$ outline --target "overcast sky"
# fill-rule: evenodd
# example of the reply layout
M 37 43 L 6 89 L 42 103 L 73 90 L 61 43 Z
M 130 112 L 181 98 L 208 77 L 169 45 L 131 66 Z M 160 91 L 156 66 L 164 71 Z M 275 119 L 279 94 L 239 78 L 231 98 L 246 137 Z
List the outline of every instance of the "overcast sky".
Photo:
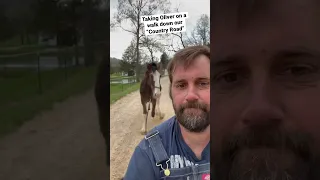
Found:
M 179 11 L 182 12 L 188 12 L 188 14 L 189 18 L 186 19 L 187 33 L 190 33 L 195 26 L 197 20 L 200 18 L 201 14 L 207 14 L 210 18 L 210 0 L 170 0 L 171 4 L 171 9 L 173 9 L 179 7 Z M 122 28 L 117 28 L 116 30 L 112 30 L 110 36 L 110 53 L 111 57 L 114 57 L 120 59 L 122 58 L 122 55 L 125 50 L 129 45 L 134 36 L 134 35 L 121 29 Z M 113 21 L 114 13 L 118 12 L 117 11 L 116 6 L 117 8 L 117 1 L 119 0 L 110 0 L 110 21 Z M 160 52 L 156 54 L 156 57 L 160 58 L 161 53 Z M 170 54 L 170 52 L 166 53 Z M 174 13 L 173 10 L 172 13 Z

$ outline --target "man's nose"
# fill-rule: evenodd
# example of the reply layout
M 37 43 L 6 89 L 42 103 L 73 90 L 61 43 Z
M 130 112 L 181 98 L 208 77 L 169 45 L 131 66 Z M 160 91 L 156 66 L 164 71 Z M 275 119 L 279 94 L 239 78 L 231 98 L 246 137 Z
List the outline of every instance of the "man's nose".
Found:
M 189 86 L 187 91 L 185 92 L 187 93 L 185 99 L 187 100 L 185 101 L 191 102 L 189 101 L 194 101 L 199 99 L 196 89 L 197 88 L 193 86 Z
M 260 81 L 251 87 L 248 103 L 241 116 L 242 123 L 246 126 L 254 126 L 273 125 L 280 124 L 283 118 L 283 113 L 280 101 L 280 98 L 277 97 L 277 93 L 276 88 L 272 87 L 271 83 L 265 82 Z

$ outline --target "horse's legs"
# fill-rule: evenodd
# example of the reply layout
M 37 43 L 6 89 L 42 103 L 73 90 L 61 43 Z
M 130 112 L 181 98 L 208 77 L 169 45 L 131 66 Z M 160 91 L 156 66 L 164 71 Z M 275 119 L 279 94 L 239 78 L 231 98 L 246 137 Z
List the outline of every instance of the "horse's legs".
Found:
M 161 94 L 159 94 L 156 99 L 157 99 L 156 103 L 157 102 L 156 108 L 157 106 L 157 111 L 159 115 L 160 116 L 161 116 L 160 103 L 160 98 Z
M 164 117 L 164 113 L 163 115 L 160 108 L 160 100 L 161 94 L 159 94 L 156 99 L 158 100 L 156 100 L 157 106 L 156 104 L 158 114 L 159 114 L 160 119 L 162 119 Z
M 156 106 L 156 99 L 153 98 L 152 101 L 152 109 L 151 116 L 153 120 L 155 116 L 155 112 L 156 108 L 155 110 Z
M 141 100 L 141 101 L 143 108 L 143 116 L 142 125 L 141 132 L 142 134 L 146 134 L 146 127 L 147 121 L 146 123 L 147 119 L 147 110 L 146 103 Z

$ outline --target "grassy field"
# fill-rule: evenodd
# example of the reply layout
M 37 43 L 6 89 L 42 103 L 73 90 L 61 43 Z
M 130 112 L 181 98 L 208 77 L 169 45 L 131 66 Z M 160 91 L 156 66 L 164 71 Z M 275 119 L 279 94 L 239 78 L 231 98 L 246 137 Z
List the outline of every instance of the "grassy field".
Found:
M 57 102 L 62 101 L 71 96 L 84 92 L 93 87 L 96 73 L 96 67 L 86 68 L 82 67 L 60 69 L 41 72 L 39 77 L 36 69 L 20 69 L 0 68 L 0 82 L 1 86 L 0 91 L 0 137 L 1 137 L 15 130 L 25 122 L 31 119 L 37 114 L 42 111 L 52 108 L 53 104 Z M 37 62 L 39 53 L 40 56 L 60 57 L 63 59 L 71 56 L 75 54 L 75 48 L 73 47 L 60 49 L 37 44 L 36 38 L 33 38 L 30 44 L 21 45 L 19 37 L 15 37 L 4 42 L 0 42 L 0 65 L 13 64 L 19 63 L 26 64 L 33 64 Z M 84 57 L 84 50 L 83 46 L 78 48 L 79 57 Z
M 129 85 L 127 84 L 126 84 L 122 86 L 120 83 L 120 85 L 116 84 L 110 84 L 110 104 L 114 103 L 115 102 L 121 98 L 132 92 L 133 92 L 139 89 L 140 85 L 139 83 L 133 83 Z M 123 91 L 122 89 L 123 87 Z
M 0 82 L 1 86 L 0 91 L 0 137 L 15 130 L 25 122 L 33 118 L 39 112 L 52 108 L 53 104 L 64 100 L 69 97 L 86 91 L 93 87 L 96 70 L 96 67 L 85 68 L 79 67 L 68 71 L 68 76 L 67 80 L 63 69 L 47 71 L 41 73 L 41 78 L 43 93 L 39 94 L 37 73 L 33 73 L 29 71 L 25 71 L 9 72 L 14 77 L 10 78 L 0 78 Z
M 133 92 L 139 89 L 140 85 L 140 83 L 131 83 L 129 84 L 110 84 L 110 104 L 114 103 L 115 102 L 121 98 L 132 92 Z M 119 76 L 115 77 L 116 76 L 110 76 L 110 81 L 113 81 L 125 79 L 135 79 L 135 77 L 123 77 Z
M 122 78 L 121 73 L 113 73 L 115 74 L 110 74 L 110 78 L 112 79 L 113 78 Z

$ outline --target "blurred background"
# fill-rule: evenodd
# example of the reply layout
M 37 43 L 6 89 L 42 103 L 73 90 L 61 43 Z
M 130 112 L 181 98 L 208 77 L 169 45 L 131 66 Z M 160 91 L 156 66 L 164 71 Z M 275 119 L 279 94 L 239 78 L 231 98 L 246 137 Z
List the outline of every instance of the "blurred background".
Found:
M 93 93 L 93 87 L 98 63 L 104 59 L 109 61 L 109 31 L 110 27 L 109 20 L 110 15 L 109 1 L 103 0 L 0 0 L 0 140 L 0 180 L 64 180 L 107 179 L 108 167 L 105 166 L 105 147 L 103 139 L 100 133 L 95 103 Z
M 0 0 L 0 19 L 1 23 L 0 34 L 0 120 L 0 135 L 7 133 L 42 109 L 50 107 L 53 101 L 60 101 L 74 93 L 81 92 L 92 86 L 95 67 L 102 58 L 108 58 L 106 53 L 109 46 L 109 41 L 107 41 L 109 25 L 108 21 L 109 15 L 109 6 L 107 1 L 101 0 Z M 25 109 L 21 111 L 17 109 Z

